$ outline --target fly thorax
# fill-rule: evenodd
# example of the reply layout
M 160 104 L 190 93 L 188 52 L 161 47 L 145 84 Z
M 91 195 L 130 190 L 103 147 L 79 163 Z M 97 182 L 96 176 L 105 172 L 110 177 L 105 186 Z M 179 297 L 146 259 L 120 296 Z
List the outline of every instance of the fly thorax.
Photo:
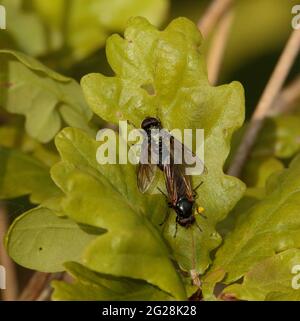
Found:
M 193 205 L 194 203 L 186 198 L 187 197 L 182 197 L 177 201 L 176 206 L 176 213 L 177 213 L 179 217 L 184 218 L 188 218 L 191 216 L 192 216 Z

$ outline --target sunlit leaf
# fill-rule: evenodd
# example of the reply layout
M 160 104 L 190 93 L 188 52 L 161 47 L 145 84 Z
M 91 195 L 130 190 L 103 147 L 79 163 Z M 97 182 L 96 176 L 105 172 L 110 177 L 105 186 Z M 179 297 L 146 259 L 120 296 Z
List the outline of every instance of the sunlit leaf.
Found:
M 194 226 L 189 229 L 179 227 L 176 238 L 174 238 L 175 224 L 175 215 L 173 211 L 166 225 L 164 234 L 172 248 L 176 259 L 181 267 L 186 270 L 194 269 L 202 274 L 210 263 L 209 252 L 220 244 L 221 239 L 214 226 L 224 218 L 241 197 L 244 191 L 244 185 L 236 178 L 224 175 L 223 166 L 229 151 L 229 146 L 232 133 L 242 124 L 244 117 L 244 99 L 242 86 L 236 82 L 218 87 L 210 86 L 207 79 L 205 62 L 202 51 L 202 38 L 196 26 L 185 18 L 174 19 L 164 31 L 160 32 L 143 18 L 135 18 L 130 21 L 123 38 L 118 35 L 114 35 L 108 39 L 106 48 L 108 60 L 116 75 L 115 77 L 106 77 L 100 74 L 89 74 L 82 79 L 82 85 L 87 101 L 94 112 L 107 121 L 116 123 L 120 120 L 127 120 L 138 128 L 145 117 L 150 116 L 158 117 L 162 122 L 163 126 L 168 129 L 203 128 L 205 132 L 205 163 L 209 174 L 193 178 L 195 187 L 201 181 L 205 182 L 198 191 L 197 205 L 204 207 L 207 220 L 197 217 L 198 223 L 203 230 L 203 234 Z
M 185 295 L 184 287 L 171 259 L 172 255 L 158 231 L 158 224 L 152 221 L 165 214 L 167 205 L 163 196 L 140 195 L 136 182 L 136 170 L 134 165 L 126 165 L 112 164 L 100 165 L 96 159 L 97 148 L 101 145 L 82 131 L 70 128 L 62 131 L 56 138 L 56 145 L 63 160 L 52 168 L 52 176 L 57 185 L 61 188 L 66 195 L 62 201 L 62 208 L 67 216 L 79 223 L 102 228 L 109 232 L 97 238 L 86 247 L 83 256 L 83 262 L 86 267 L 101 273 L 146 280 L 147 282 L 156 286 L 178 299 L 183 299 Z

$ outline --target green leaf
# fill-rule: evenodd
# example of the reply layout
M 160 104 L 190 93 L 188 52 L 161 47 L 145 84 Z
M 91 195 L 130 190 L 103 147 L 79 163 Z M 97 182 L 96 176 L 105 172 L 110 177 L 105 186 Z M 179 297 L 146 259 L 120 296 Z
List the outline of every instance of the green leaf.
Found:
M 300 198 L 300 155 L 294 159 L 289 168 L 274 174 L 268 179 L 266 189 L 266 196 L 249 209 L 245 219 L 239 221 L 232 233 L 228 234 L 222 246 L 218 249 L 213 266 L 204 279 L 204 294 L 210 296 L 214 287 L 217 282 L 221 281 L 226 284 L 236 281 L 242 277 L 252 269 L 254 265 L 270 257 L 279 252 L 299 247 L 300 243 L 299 231 L 300 227 L 300 218 L 299 214 Z
M 95 1 L 95 9 L 96 7 L 99 14 L 99 19 L 102 25 L 109 30 L 118 31 L 122 31 L 126 26 L 127 21 L 130 17 L 139 16 L 143 16 L 153 24 L 157 26 L 161 25 L 166 15 L 169 4 L 169 0 L 146 0 L 142 1 L 138 0 L 113 0 L 109 1 L 103 0 Z
M 291 300 L 298 301 L 300 297 L 299 294 L 299 290 L 293 288 L 292 285 L 293 278 L 296 276 L 293 272 L 293 267 L 300 264 L 300 249 L 291 249 L 270 257 L 254 265 L 245 275 L 242 284 L 234 284 L 229 286 L 223 291 L 223 295 L 236 297 L 237 299 L 244 300 L 254 300 L 258 301 L 269 300 Z
M 31 12 L 22 8 L 22 1 L 16 0 L 0 0 L 0 5 L 3 5 L 6 9 L 6 13 L 7 29 L 3 32 L 0 33 L 0 48 L 6 48 L 17 49 L 25 52 L 30 55 L 35 56 L 45 54 L 48 49 L 46 34 L 42 19 L 33 12 Z M 30 29 L 30 36 L 28 36 L 28 32 Z M 30 1 L 26 0 L 27 4 Z
M 289 158 L 293 157 L 296 153 L 300 151 L 300 126 L 299 128 L 300 116 L 298 115 L 282 115 L 267 119 L 266 123 L 259 137 L 252 153 L 253 157 L 262 157 L 275 156 L 282 159 Z
M 50 197 L 58 195 L 61 193 L 60 191 L 53 182 L 49 174 L 49 170 L 46 165 L 45 165 L 35 158 L 20 151 L 6 148 L 0 146 L 0 199 L 13 198 L 25 195 L 30 195 L 30 198 L 33 203 L 38 203 Z
M 199 219 L 199 223 L 204 232 L 200 234 L 197 228 L 186 229 L 179 227 L 177 237 L 173 238 L 175 226 L 175 214 L 170 215 L 164 234 L 172 248 L 176 259 L 182 269 L 189 270 L 193 269 L 201 273 L 205 271 L 211 261 L 209 253 L 220 244 L 221 239 L 215 228 L 216 224 L 226 217 L 228 213 L 244 193 L 244 184 L 236 178 L 225 175 L 223 171 L 224 162 L 229 152 L 230 140 L 233 132 L 242 125 L 244 118 L 244 98 L 242 86 L 236 82 L 218 87 L 210 86 L 207 79 L 205 62 L 202 51 L 202 38 L 196 26 L 185 18 L 174 19 L 164 31 L 160 32 L 146 20 L 142 18 L 134 18 L 130 20 L 123 39 L 118 35 L 111 36 L 107 41 L 106 51 L 108 60 L 116 75 L 115 77 L 106 77 L 100 74 L 90 74 L 84 77 L 81 82 L 87 101 L 94 112 L 107 121 L 116 123 L 120 120 L 128 120 L 138 128 L 145 117 L 152 116 L 160 118 L 164 127 L 168 129 L 203 128 L 205 132 L 205 164 L 208 169 L 208 174 L 201 177 L 193 177 L 194 187 L 201 181 L 205 182 L 198 191 L 199 195 L 197 205 L 204 207 L 207 220 Z M 140 193 L 137 198 L 142 198 Z
M 73 262 L 65 263 L 66 270 L 77 280 L 72 284 L 61 281 L 55 281 L 51 283 L 54 288 L 54 292 L 52 296 L 52 300 L 79 300 L 83 301 L 90 300 L 108 300 L 112 301 L 123 300 L 147 300 L 151 301 L 156 300 L 170 300 L 174 299 L 170 295 L 147 283 L 142 281 L 126 278 L 117 278 L 112 276 L 94 272 L 79 264 Z
M 158 230 L 157 217 L 161 218 L 166 212 L 167 205 L 162 195 L 153 196 L 140 194 L 136 182 L 136 166 L 114 164 L 100 165 L 96 159 L 97 149 L 101 144 L 92 139 L 81 130 L 68 128 L 62 131 L 56 138 L 56 145 L 63 161 L 52 168 L 52 176 L 57 185 L 61 188 L 66 195 L 62 201 L 62 208 L 68 217 L 80 223 L 106 229 L 107 233 L 97 238 L 85 248 L 83 262 L 87 268 L 101 273 L 138 279 L 143 279 L 178 299 L 186 298 L 184 287 L 171 259 L 171 254 Z
M 51 166 L 59 160 L 57 152 L 50 146 L 40 143 L 26 134 L 24 131 L 22 126 L 18 126 L 15 124 L 13 125 L 4 126 L 0 127 L 0 146 L 10 148 L 17 149 L 25 153 L 30 155 L 39 160 L 47 166 Z
M 57 214 L 46 208 L 38 207 L 25 213 L 16 219 L 10 228 L 6 238 L 6 247 L 9 254 L 18 264 L 31 269 L 47 272 L 56 272 L 64 270 L 63 263 L 70 260 L 81 262 L 81 253 L 87 245 L 98 235 L 90 234 L 73 221 L 67 218 L 57 217 Z
M 279 160 L 274 157 L 256 157 L 254 156 L 249 159 L 244 168 L 242 177 L 244 182 L 250 187 L 259 187 L 264 188 L 266 181 L 270 175 L 278 171 L 283 170 L 284 166 Z
M 0 50 L 1 67 L 0 74 L 0 83 L 6 88 L 0 92 L 0 104 L 9 112 L 23 115 L 27 118 L 25 126 L 29 135 L 44 143 L 49 142 L 62 127 L 62 118 L 69 125 L 82 128 L 91 132 L 88 123 L 92 116 L 92 114 L 85 102 L 79 85 L 73 80 L 60 75 L 44 66 L 36 60 L 16 51 Z
M 144 1 L 134 0 L 113 0 L 109 1 L 105 0 L 75 0 L 69 1 L 61 0 L 57 0 L 49 2 L 41 0 L 32 0 L 33 7 L 46 25 L 49 31 L 50 44 L 53 49 L 60 50 L 60 60 L 63 56 L 64 64 L 70 64 L 70 62 L 81 60 L 91 54 L 104 45 L 107 37 L 112 31 L 122 31 L 128 19 L 133 16 L 140 15 L 144 16 L 152 21 L 155 25 L 160 25 L 164 20 L 168 6 L 169 0 L 148 0 Z
M 233 209 L 228 215 L 225 220 L 222 221 L 218 224 L 217 229 L 223 237 L 233 230 L 237 223 L 239 221 L 243 219 L 247 219 L 248 210 L 255 204 L 260 200 L 265 197 L 265 188 L 255 187 L 257 188 L 247 188 L 244 195 L 239 201 Z

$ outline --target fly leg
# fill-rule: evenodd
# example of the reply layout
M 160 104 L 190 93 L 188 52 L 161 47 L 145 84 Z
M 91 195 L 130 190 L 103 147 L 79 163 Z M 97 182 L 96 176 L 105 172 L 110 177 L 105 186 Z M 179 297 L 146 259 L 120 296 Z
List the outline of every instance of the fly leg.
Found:
M 201 181 L 196 187 L 193 191 L 193 197 L 196 199 L 198 197 L 197 190 L 204 182 L 205 181 Z

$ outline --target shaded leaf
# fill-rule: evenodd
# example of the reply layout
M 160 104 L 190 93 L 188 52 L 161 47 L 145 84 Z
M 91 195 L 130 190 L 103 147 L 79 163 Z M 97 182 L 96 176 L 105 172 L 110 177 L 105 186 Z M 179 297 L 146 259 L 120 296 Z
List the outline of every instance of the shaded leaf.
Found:
M 257 157 L 253 156 L 255 157 L 250 158 L 244 168 L 242 177 L 244 182 L 250 187 L 257 187 L 264 188 L 266 182 L 270 175 L 278 171 L 283 170 L 284 166 L 279 160 L 274 157 Z
M 300 149 L 300 126 L 299 128 L 300 116 L 298 115 L 281 115 L 276 117 L 270 118 L 266 121 L 266 123 L 259 137 L 252 153 L 253 157 L 264 157 L 273 156 L 284 159 L 293 157 Z
M 38 207 L 25 213 L 17 218 L 11 226 L 6 238 L 6 247 L 9 254 L 17 263 L 25 267 L 36 270 L 46 272 L 56 272 L 64 270 L 63 263 L 69 260 L 77 261 L 81 262 L 81 255 L 86 245 L 92 241 L 98 235 L 92 234 L 88 234 L 73 221 L 67 218 L 58 217 L 54 212 L 46 208 Z
M 37 141 L 29 136 L 25 133 L 22 126 L 12 125 L 6 126 L 0 126 L 0 146 L 5 147 L 17 149 L 21 150 L 23 152 L 32 156 L 46 165 L 50 167 L 59 160 L 56 150 L 55 152 L 52 147 L 45 144 L 42 144 Z
M 14 0 L 0 0 L 0 5 L 3 5 L 6 9 L 7 29 L 3 32 L 0 33 L 0 48 L 9 48 L 23 51 L 30 55 L 36 56 L 45 54 L 48 49 L 46 33 L 44 27 L 42 19 L 33 12 L 26 10 L 21 6 L 24 1 Z M 30 37 L 28 32 L 30 29 Z M 26 0 L 27 4 L 28 0 Z
M 79 264 L 73 262 L 65 263 L 66 270 L 75 278 L 75 282 L 71 284 L 61 281 L 55 281 L 51 283 L 54 288 L 54 292 L 52 296 L 52 300 L 84 300 L 82 301 L 91 300 L 108 300 L 112 301 L 123 300 L 147 300 L 151 301 L 156 300 L 172 300 L 172 297 L 153 286 L 142 281 L 126 278 L 118 278 L 107 275 L 94 272 Z
M 268 180 L 266 188 L 266 196 L 249 209 L 246 220 L 240 220 L 233 231 L 225 239 L 224 243 L 216 253 L 216 258 L 212 267 L 204 279 L 204 294 L 210 296 L 216 283 L 221 281 L 227 284 L 231 283 L 239 279 L 251 270 L 254 265 L 270 257 L 279 252 L 299 247 L 300 241 L 299 233 L 300 225 L 299 207 L 300 185 L 300 157 L 298 156 L 292 162 L 289 168 L 278 173 L 273 174 Z
M 256 264 L 246 273 L 242 284 L 234 284 L 227 287 L 222 293 L 226 295 L 231 295 L 242 300 L 254 300 L 258 301 L 269 300 L 292 300 L 299 301 L 299 291 L 292 286 L 293 279 L 296 275 L 292 273 L 293 267 L 300 264 L 300 249 L 291 249 L 280 253 L 279 253 Z
M 2 199 L 19 197 L 25 195 L 30 195 L 30 198 L 33 203 L 38 203 L 50 197 L 58 195 L 61 193 L 60 191 L 53 182 L 49 174 L 49 170 L 46 165 L 45 165 L 33 157 L 17 150 L 0 147 L 0 198 Z
M 44 66 L 38 61 L 19 52 L 4 50 L 0 50 L 1 67 L 0 72 L 0 85 L 5 88 L 0 92 L 0 104 L 8 111 L 12 113 L 23 114 L 26 118 L 26 122 L 25 126 L 29 135 L 44 143 L 50 141 L 62 126 L 61 116 L 67 124 L 73 126 L 82 128 L 88 131 L 91 131 L 88 124 L 92 114 L 85 102 L 80 88 L 77 83 L 73 80 L 60 75 Z
M 168 6 L 168 0 L 148 0 L 144 1 L 134 0 L 113 0 L 109 1 L 105 0 L 75 0 L 69 1 L 61 0 L 57 0 L 49 2 L 41 0 L 32 0 L 33 7 L 40 16 L 50 32 L 49 39 L 50 37 L 52 49 L 60 50 L 60 60 L 63 56 L 63 63 L 66 64 L 83 59 L 104 45 L 107 37 L 112 31 L 122 31 L 128 19 L 133 16 L 140 15 L 144 16 L 149 19 L 155 24 L 160 25 L 163 21 L 166 15 L 166 10 Z

